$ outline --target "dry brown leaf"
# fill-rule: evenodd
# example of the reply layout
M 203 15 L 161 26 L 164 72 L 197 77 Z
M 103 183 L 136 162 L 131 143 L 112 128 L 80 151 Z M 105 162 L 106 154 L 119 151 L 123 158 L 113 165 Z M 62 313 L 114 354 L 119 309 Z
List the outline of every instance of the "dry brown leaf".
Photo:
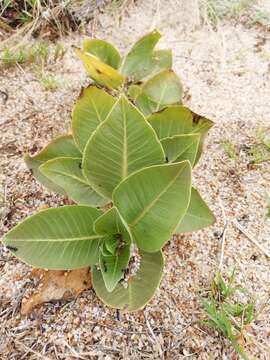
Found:
M 85 290 L 91 288 L 91 279 L 89 271 L 89 268 L 80 269 L 68 271 L 52 270 L 47 271 L 42 269 L 32 269 L 32 277 L 39 279 L 39 283 L 36 290 L 33 294 L 29 296 L 25 296 L 22 300 L 21 309 L 21 314 L 26 315 L 30 314 L 33 308 L 46 302 L 49 302 L 55 300 L 67 300 L 75 297 Z

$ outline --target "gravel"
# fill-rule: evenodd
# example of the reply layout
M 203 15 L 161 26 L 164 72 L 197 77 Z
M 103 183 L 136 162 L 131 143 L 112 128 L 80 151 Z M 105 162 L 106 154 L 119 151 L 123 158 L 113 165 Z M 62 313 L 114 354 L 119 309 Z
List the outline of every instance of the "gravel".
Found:
M 257 142 L 256 135 L 258 128 L 270 126 L 270 88 L 269 84 L 270 34 L 258 27 L 248 27 L 240 23 L 221 22 L 215 32 L 208 25 L 198 26 L 195 15 L 181 7 L 179 1 L 131 2 L 118 13 L 109 8 L 99 15 L 86 29 L 88 36 L 94 30 L 96 36 L 113 42 L 124 52 L 136 38 L 157 26 L 163 34 L 161 46 L 173 48 L 175 70 L 181 77 L 185 87 L 185 102 L 191 109 L 212 119 L 216 124 L 207 138 L 204 154 L 194 172 L 194 183 L 216 216 L 217 222 L 207 229 L 174 237 L 165 248 L 166 267 L 162 283 L 153 300 L 142 310 L 136 313 L 119 313 L 104 306 L 91 289 L 72 301 L 46 304 L 27 318 L 20 315 L 20 302 L 25 291 L 34 285 L 29 276 L 30 268 L 18 261 L 2 247 L 0 251 L 0 316 L 1 320 L 0 341 L 0 359 L 105 359 L 237 359 L 228 342 L 214 331 L 200 328 L 198 321 L 204 317 L 199 301 L 201 292 L 207 288 L 219 265 L 221 253 L 221 235 L 227 223 L 222 268 L 225 275 L 235 268 L 237 283 L 248 290 L 256 300 L 256 309 L 261 311 L 248 330 L 249 338 L 246 349 L 251 356 L 265 360 L 270 358 L 270 341 L 269 308 L 270 282 L 269 261 L 251 241 L 232 224 L 236 219 L 269 253 L 270 247 L 270 219 L 266 219 L 267 195 L 270 191 L 270 161 L 251 166 L 247 148 Z M 81 87 L 86 83 L 84 70 L 71 51 L 71 44 L 80 44 L 82 36 L 74 34 L 64 40 L 67 51 L 63 59 L 48 65 L 45 70 L 61 78 L 61 87 L 55 92 L 44 91 L 35 77 L 33 66 L 0 69 L 0 89 L 8 93 L 7 103 L 0 102 L 0 146 L 1 150 L 0 195 L 0 209 L 3 219 L 1 234 L 30 214 L 43 207 L 54 207 L 66 203 L 66 199 L 48 192 L 35 182 L 23 163 L 23 152 L 33 152 L 41 148 L 54 137 L 68 131 L 71 109 Z M 230 159 L 222 146 L 223 141 L 229 141 L 234 145 L 238 155 L 236 160 Z

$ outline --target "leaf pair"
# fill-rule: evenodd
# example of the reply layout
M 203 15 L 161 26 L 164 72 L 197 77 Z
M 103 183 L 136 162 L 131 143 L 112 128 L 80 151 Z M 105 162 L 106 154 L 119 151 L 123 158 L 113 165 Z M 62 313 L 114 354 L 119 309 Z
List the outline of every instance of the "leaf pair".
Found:
M 102 196 L 95 192 L 86 180 L 82 172 L 82 155 L 76 146 L 73 139 L 72 135 L 64 135 L 54 140 L 49 144 L 40 152 L 36 155 L 32 157 L 28 155 L 25 156 L 25 161 L 28 168 L 32 171 L 35 178 L 47 188 L 60 194 L 67 195 L 76 202 L 83 205 L 103 205 L 106 201 Z
M 96 39 L 86 39 L 83 44 L 83 51 L 78 48 L 74 48 L 75 53 L 82 61 L 84 66 L 87 73 L 93 80 L 99 84 L 107 87 L 111 89 L 116 89 L 120 87 L 125 81 L 125 77 L 118 72 L 117 70 L 120 64 L 121 59 L 118 50 L 116 49 L 110 44 L 105 41 Z
M 96 221 L 95 226 L 96 231 L 101 233 L 116 232 L 118 236 L 116 242 L 114 237 L 110 237 L 102 243 L 104 248 L 100 251 L 99 268 L 93 265 L 92 272 L 92 278 L 93 286 L 97 294 L 102 300 L 106 304 L 112 307 L 120 309 L 126 309 L 129 311 L 134 311 L 143 307 L 153 296 L 161 280 L 164 263 L 162 252 L 148 253 L 140 251 L 140 259 L 137 258 L 135 261 L 139 261 L 139 267 L 135 274 L 130 277 L 128 281 L 124 280 L 120 281 L 124 276 L 125 272 L 128 268 L 130 257 L 130 237 L 115 207 L 108 211 Z M 119 235 L 123 236 L 121 245 L 119 248 Z
M 153 50 L 161 36 L 159 32 L 153 31 L 138 40 L 128 53 L 122 60 L 117 49 L 105 41 L 94 39 L 86 39 L 83 44 L 83 51 L 75 47 L 75 52 L 82 61 L 87 72 L 91 79 L 97 83 L 111 89 L 118 89 L 124 84 L 127 78 L 128 83 L 132 84 L 129 89 L 129 94 L 140 110 L 146 115 L 160 110 L 166 106 L 172 104 L 181 103 L 182 93 L 182 86 L 180 81 L 176 75 L 171 69 L 172 65 L 172 56 L 170 50 Z M 146 80 L 143 85 L 133 85 L 142 80 Z
M 112 45 L 104 40 L 92 39 L 86 39 L 83 43 L 83 51 L 75 47 L 75 52 L 83 63 L 87 73 L 97 84 L 105 86 L 112 89 L 117 89 L 122 86 L 127 77 L 129 81 L 136 82 L 148 76 L 159 72 L 165 69 L 170 69 L 172 65 L 172 56 L 170 50 L 158 50 L 154 51 L 154 48 L 161 36 L 159 32 L 154 31 L 138 40 L 126 56 L 122 59 L 117 49 Z
M 123 277 L 129 262 L 130 256 L 130 251 L 131 239 L 128 231 L 122 221 L 116 208 L 114 206 L 105 213 L 95 222 L 94 226 L 96 233 L 107 236 L 103 243 L 101 249 L 99 256 L 99 266 L 104 282 L 104 284 L 108 292 L 112 292 L 118 283 Z
M 182 86 L 180 81 L 176 74 L 171 70 L 164 70 L 154 76 L 148 80 L 142 85 L 134 85 L 130 86 L 128 93 L 131 98 L 135 103 L 138 108 L 142 111 L 144 115 L 148 115 L 154 112 L 157 112 L 165 108 L 169 105 L 177 104 L 181 104 L 182 94 Z
M 161 111 L 154 113 L 147 117 L 147 119 L 155 131 L 163 146 L 166 156 L 170 162 L 178 161 L 184 157 L 190 161 L 192 166 L 196 164 L 201 156 L 203 143 L 205 136 L 210 128 L 213 126 L 213 122 L 210 120 L 193 112 L 184 106 L 170 106 Z

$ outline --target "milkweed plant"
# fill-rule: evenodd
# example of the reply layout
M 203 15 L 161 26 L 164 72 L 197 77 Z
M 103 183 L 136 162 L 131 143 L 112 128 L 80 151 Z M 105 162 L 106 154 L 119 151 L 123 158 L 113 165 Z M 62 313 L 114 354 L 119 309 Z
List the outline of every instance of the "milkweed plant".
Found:
M 90 85 L 81 91 L 72 111 L 71 132 L 55 139 L 35 156 L 25 155 L 25 162 L 37 180 L 50 190 L 69 197 L 75 204 L 40 211 L 20 223 L 3 236 L 2 241 L 11 252 L 24 262 L 34 267 L 67 270 L 90 266 L 93 286 L 98 297 L 106 304 L 114 308 L 134 311 L 143 307 L 153 296 L 161 281 L 164 264 L 162 249 L 174 233 L 191 232 L 205 227 L 213 223 L 214 217 L 196 189 L 192 185 L 192 169 L 200 159 L 204 139 L 208 131 L 213 125 L 212 121 L 195 113 L 182 104 L 183 89 L 180 80 L 172 68 L 172 55 L 170 50 L 155 50 L 161 35 L 155 30 L 138 40 L 125 56 L 121 57 L 117 49 L 106 41 L 95 39 L 85 39 L 82 48 L 73 48 L 76 54 L 82 62 L 91 81 Z

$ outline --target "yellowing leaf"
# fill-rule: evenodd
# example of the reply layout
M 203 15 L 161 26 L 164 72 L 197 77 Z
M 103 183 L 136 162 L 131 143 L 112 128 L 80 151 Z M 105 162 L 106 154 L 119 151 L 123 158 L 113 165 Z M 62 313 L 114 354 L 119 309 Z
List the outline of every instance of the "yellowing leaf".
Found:
M 124 83 L 125 79 L 119 72 L 110 66 L 102 62 L 95 56 L 88 53 L 84 52 L 78 48 L 75 48 L 74 50 L 77 56 L 81 59 L 88 74 L 91 78 L 99 84 L 105 86 L 109 88 L 116 89 L 120 87 Z
M 94 55 L 100 59 L 100 61 L 116 69 L 119 67 L 121 58 L 119 53 L 118 51 L 114 46 L 107 42 L 103 40 L 95 39 L 85 39 L 83 42 L 83 50 L 88 53 Z

